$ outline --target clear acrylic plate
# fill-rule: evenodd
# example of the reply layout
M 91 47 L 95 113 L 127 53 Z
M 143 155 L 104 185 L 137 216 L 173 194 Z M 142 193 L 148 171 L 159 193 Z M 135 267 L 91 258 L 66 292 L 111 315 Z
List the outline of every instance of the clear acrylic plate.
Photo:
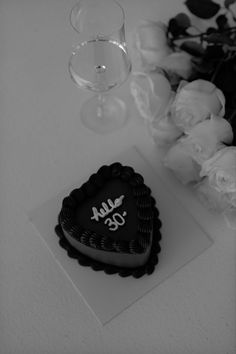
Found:
M 119 156 L 115 156 L 112 162 L 119 161 L 124 164 L 132 166 L 135 170 L 143 175 L 145 183 L 151 188 L 153 196 L 155 197 L 160 214 L 160 218 L 163 224 L 161 231 L 162 235 L 161 247 L 162 249 L 159 255 L 159 262 L 155 269 L 154 273 L 150 276 L 146 275 L 138 279 L 132 277 L 122 278 L 117 275 L 108 275 L 101 271 L 96 272 L 89 267 L 80 266 L 77 261 L 68 257 L 66 251 L 59 246 L 58 239 L 54 231 L 63 198 L 68 195 L 71 190 L 81 185 L 84 181 L 78 181 L 78 184 L 70 186 L 67 190 L 63 190 L 53 198 L 31 212 L 29 216 L 31 221 L 34 225 L 50 250 L 55 259 L 63 269 L 87 305 L 99 321 L 104 325 L 140 298 L 157 286 L 166 279 L 169 278 L 178 270 L 200 254 L 212 244 L 212 241 L 202 228 L 176 198 L 170 193 L 157 174 L 152 168 L 147 161 L 143 159 L 137 148 L 133 147 L 125 151 Z M 92 174 L 97 171 L 91 171 Z

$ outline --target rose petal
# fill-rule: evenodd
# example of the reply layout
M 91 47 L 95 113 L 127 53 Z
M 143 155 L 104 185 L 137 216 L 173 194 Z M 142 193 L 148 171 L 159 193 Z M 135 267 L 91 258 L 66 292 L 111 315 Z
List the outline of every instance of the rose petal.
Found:
M 232 193 L 236 192 L 236 149 L 235 145 L 230 147 L 226 147 L 220 150 L 214 154 L 211 158 L 207 160 L 202 164 L 202 168 L 200 172 L 200 176 L 208 176 L 210 182 L 215 189 L 221 191 L 225 193 Z
M 182 147 L 181 144 L 177 143 L 178 144 L 173 145 L 167 153 L 164 159 L 164 165 L 173 171 L 177 178 L 184 184 L 186 184 L 190 182 L 195 182 L 200 180 L 199 174 L 200 168 L 200 167 L 188 154 Z
M 180 141 L 183 147 L 191 156 L 195 161 L 201 164 L 212 157 L 217 151 L 225 147 L 225 145 L 220 141 L 224 141 L 228 142 L 232 141 L 233 136 L 232 129 L 229 123 L 223 118 L 211 115 L 211 118 L 197 124 L 190 130 L 185 135 Z
M 204 176 L 216 170 L 222 169 L 222 170 L 226 169 L 227 171 L 231 171 L 231 172 L 235 177 L 236 175 L 236 147 L 234 146 L 229 146 L 231 147 L 226 147 L 220 150 L 213 155 L 209 160 L 205 161 L 203 165 L 202 166 L 201 176 Z
M 176 52 L 168 55 L 160 62 L 160 66 L 168 71 L 173 72 L 177 74 L 184 79 L 188 80 L 192 73 L 193 66 L 191 61 L 192 57 L 188 54 L 184 52 Z
M 133 81 L 132 81 L 130 85 L 131 93 L 134 98 L 136 105 L 137 108 L 141 116 L 146 119 L 151 121 L 153 119 L 153 115 L 151 111 L 150 110 L 150 104 L 149 99 L 148 92 L 141 87 L 137 82 Z M 160 105 L 158 101 L 157 104 L 158 107 Z
M 227 200 L 224 195 L 224 194 L 220 192 L 213 188 L 211 184 L 209 183 L 209 179 L 206 177 L 201 181 L 194 187 L 198 197 L 201 202 L 207 209 L 212 210 L 219 212 L 221 212 L 225 210 L 229 206 Z
M 165 114 L 161 119 L 157 120 L 155 120 L 150 124 L 149 129 L 153 139 L 157 146 L 166 146 L 172 144 L 177 141 L 177 140 L 182 134 L 182 132 L 175 126 L 170 118 L 169 114 Z
M 236 230 L 236 208 L 231 209 L 227 210 L 223 213 L 223 215 L 227 225 L 230 229 Z
M 212 114 L 210 118 L 206 120 L 195 125 L 188 133 L 189 136 L 197 138 L 197 139 L 205 142 L 206 141 L 210 139 L 211 139 L 212 143 L 216 141 L 217 142 L 221 142 L 229 144 L 232 143 L 233 139 L 233 131 L 231 126 L 227 120 L 219 116 L 216 116 Z
M 211 157 L 217 150 L 221 149 L 223 145 L 219 143 L 214 139 L 203 139 L 203 137 L 185 136 L 179 140 L 179 141 L 185 151 L 200 165 L 205 161 Z
M 167 37 L 166 32 L 167 34 L 167 29 L 166 25 L 161 22 L 157 21 L 158 22 L 152 21 L 143 21 L 137 28 L 135 32 L 134 39 L 134 46 L 139 54 L 142 67 L 152 68 L 158 66 L 159 62 L 163 60 L 166 56 L 172 52 L 171 48 L 168 46 Z
M 181 129 L 186 133 L 190 131 L 195 125 L 209 118 L 211 114 L 220 115 L 224 114 L 224 97 L 222 92 L 216 88 L 214 84 L 205 80 L 196 80 L 189 83 L 180 89 L 178 91 L 172 107 L 172 116 L 175 123 Z
M 166 77 L 162 73 L 158 72 L 147 73 L 135 72 L 133 74 L 130 86 L 131 92 L 135 100 L 136 105 L 141 115 L 145 118 L 151 121 L 155 118 L 164 113 L 169 102 L 172 97 L 172 93 L 170 84 Z
M 151 21 L 147 20 L 145 21 L 144 21 L 137 27 L 136 32 L 136 44 L 138 49 L 141 50 L 158 50 L 161 48 L 159 47 L 167 46 L 167 28 L 165 24 L 159 21 Z

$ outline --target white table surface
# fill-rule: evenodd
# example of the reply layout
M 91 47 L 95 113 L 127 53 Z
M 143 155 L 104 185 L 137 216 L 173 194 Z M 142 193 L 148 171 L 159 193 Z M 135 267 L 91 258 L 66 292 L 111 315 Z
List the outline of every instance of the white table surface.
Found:
M 136 111 L 129 93 L 129 80 L 115 93 L 125 98 L 129 106 L 129 121 L 123 129 L 107 136 L 97 135 L 83 127 L 79 117 L 80 105 L 90 94 L 75 87 L 68 75 L 67 64 L 70 53 L 79 37 L 69 25 L 69 11 L 76 1 L 68 0 L 0 0 L 0 350 L 0 354 L 56 353 L 103 354 L 135 353 L 154 354 L 235 354 L 236 344 L 234 336 L 236 325 L 235 292 L 236 259 L 235 232 L 226 228 L 223 218 L 211 214 L 200 205 L 192 193 L 159 167 L 159 171 L 168 186 L 211 236 L 214 241 L 212 246 L 105 326 L 101 326 L 84 304 L 28 219 L 30 211 L 78 180 L 86 177 L 99 166 L 129 147 L 135 145 L 143 147 L 151 160 L 159 166 L 160 152 L 151 144 L 143 121 Z M 185 9 L 180 0 L 120 0 L 126 12 L 126 25 L 127 37 L 139 21 L 146 18 L 166 21 L 173 15 Z

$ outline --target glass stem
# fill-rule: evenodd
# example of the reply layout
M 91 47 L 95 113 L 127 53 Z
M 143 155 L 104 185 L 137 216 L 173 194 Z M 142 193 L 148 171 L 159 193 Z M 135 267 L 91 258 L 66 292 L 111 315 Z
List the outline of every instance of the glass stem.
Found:
M 102 118 L 104 110 L 104 105 L 105 99 L 104 94 L 100 93 L 99 95 L 98 93 L 98 100 L 97 115 L 100 118 Z

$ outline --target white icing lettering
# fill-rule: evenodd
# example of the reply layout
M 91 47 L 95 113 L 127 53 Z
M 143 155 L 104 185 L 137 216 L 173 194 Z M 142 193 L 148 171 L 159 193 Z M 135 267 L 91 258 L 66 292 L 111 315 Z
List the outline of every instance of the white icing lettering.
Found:
M 113 203 L 111 199 L 108 199 L 107 202 L 112 209 L 113 207 Z
M 109 230 L 112 231 L 116 231 L 118 228 L 118 224 L 110 218 L 108 218 L 103 222 L 106 224 L 108 224 Z
M 105 217 L 106 215 L 106 211 L 102 208 L 101 207 L 100 212 L 101 217 Z
M 108 213 L 109 213 L 109 208 L 106 203 L 102 202 L 102 206 L 105 212 Z
M 99 221 L 99 218 L 103 218 L 109 214 L 115 209 L 119 207 L 122 203 L 124 198 L 124 195 L 122 195 L 118 198 L 116 198 L 114 202 L 110 199 L 107 200 L 107 204 L 106 202 L 102 202 L 102 208 L 98 211 L 96 207 L 92 207 L 93 217 L 92 215 L 91 220 L 95 219 L 93 220 Z
M 119 226 L 123 226 L 125 224 L 125 220 L 124 217 L 122 217 L 127 215 L 127 213 L 125 212 L 123 212 L 123 216 L 122 215 L 118 213 L 114 213 L 112 216 L 112 218 L 109 218 L 105 219 L 104 223 L 109 225 L 108 226 L 110 231 L 115 231 L 117 230 Z
M 114 213 L 113 215 L 113 219 L 116 223 L 117 225 L 122 226 L 125 224 L 125 220 L 123 216 L 118 213 Z M 124 215 L 128 214 L 126 213 L 124 214 L 122 215 Z

